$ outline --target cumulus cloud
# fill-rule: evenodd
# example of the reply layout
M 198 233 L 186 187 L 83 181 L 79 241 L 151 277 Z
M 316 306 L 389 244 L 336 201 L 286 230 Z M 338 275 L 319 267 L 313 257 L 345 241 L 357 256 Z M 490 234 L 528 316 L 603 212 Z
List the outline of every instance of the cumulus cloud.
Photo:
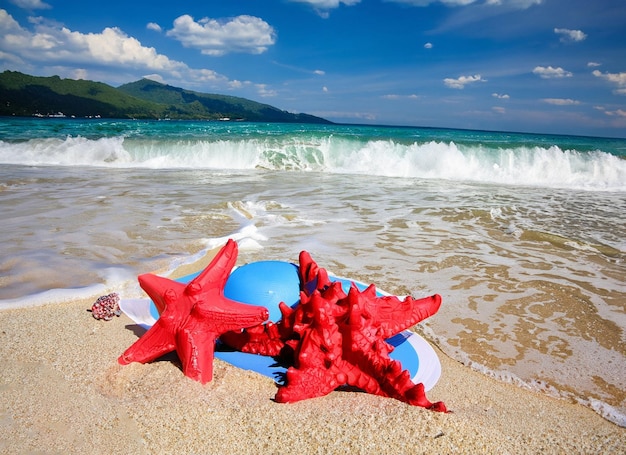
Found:
M 580 102 L 576 100 L 571 99 L 549 98 L 544 98 L 546 99 L 542 99 L 542 101 L 548 104 L 557 105 L 561 106 L 576 105 L 580 104 Z
M 215 19 L 206 18 L 196 21 L 189 15 L 183 15 L 174 20 L 173 29 L 167 31 L 166 35 L 175 38 L 187 47 L 200 49 L 202 54 L 214 56 L 220 56 L 232 52 L 238 52 L 258 54 L 265 52 L 267 48 L 275 43 L 276 33 L 270 25 L 261 19 L 253 16 L 244 15 L 232 18 L 226 21 L 219 21 Z
M 0 9 L 0 57 L 9 61 L 20 61 L 23 66 L 46 66 L 60 69 L 65 68 L 68 75 L 77 68 L 81 68 L 79 77 L 84 78 L 88 76 L 86 68 L 94 66 L 116 68 L 126 73 L 140 72 L 167 75 L 170 79 L 183 80 L 190 84 L 210 82 L 227 85 L 229 79 L 209 69 L 192 69 L 182 62 L 173 60 L 158 52 L 152 47 L 143 46 L 139 40 L 128 35 L 118 28 L 106 28 L 99 33 L 80 33 L 55 24 L 49 25 L 41 21 L 35 24 L 34 31 L 27 30 L 18 23 L 4 10 Z
M 572 77 L 573 75 L 571 72 L 567 71 L 560 67 L 555 68 L 551 66 L 546 67 L 538 66 L 533 69 L 533 73 L 545 79 L 556 78 Z
M 55 27 L 39 24 L 34 33 L 21 27 L 6 11 L 0 9 L 0 50 L 20 55 L 25 59 L 35 61 L 59 63 L 65 61 L 73 64 L 80 63 L 96 63 L 105 64 L 110 63 L 127 64 L 137 67 L 160 69 L 173 69 L 183 67 L 182 63 L 173 61 L 162 55 L 158 54 L 154 48 L 142 46 L 138 40 L 127 35 L 118 28 L 106 28 L 100 33 L 86 33 L 74 32 L 65 27 Z
M 314 70 L 313 72 L 314 74 L 322 76 L 325 75 L 325 71 L 321 70 Z
M 500 114 L 505 114 L 506 112 L 505 108 L 501 107 L 493 107 L 492 110 Z
M 147 29 L 159 32 L 163 31 L 162 30 L 161 26 L 159 24 L 152 22 L 151 22 L 146 25 L 146 27 Z
M 48 9 L 52 7 L 50 5 L 40 0 L 10 0 L 10 2 L 21 8 L 30 10 L 39 9 Z
M 426 49 L 430 49 L 433 48 L 433 44 L 429 42 L 428 42 L 424 44 L 424 48 Z
M 447 87 L 457 89 L 463 89 L 466 85 L 475 83 L 480 82 L 486 82 L 486 79 L 482 79 L 481 75 L 477 74 L 472 76 L 461 76 L 457 79 L 449 78 L 444 78 L 444 83 Z
M 601 66 L 601 63 L 595 62 L 591 62 L 591 61 L 587 63 L 587 67 L 597 67 Z
M 579 42 L 584 40 L 588 37 L 585 33 L 580 30 L 574 30 L 562 28 L 555 28 L 553 32 L 560 36 L 560 41 L 565 43 L 570 42 Z
M 508 99 L 511 97 L 507 94 L 503 94 L 493 93 L 492 96 L 499 99 Z
M 594 76 L 599 77 L 617 85 L 617 89 L 613 92 L 621 95 L 626 95 L 626 72 L 616 73 L 609 73 L 607 72 L 603 73 L 598 70 L 594 70 L 592 73 Z

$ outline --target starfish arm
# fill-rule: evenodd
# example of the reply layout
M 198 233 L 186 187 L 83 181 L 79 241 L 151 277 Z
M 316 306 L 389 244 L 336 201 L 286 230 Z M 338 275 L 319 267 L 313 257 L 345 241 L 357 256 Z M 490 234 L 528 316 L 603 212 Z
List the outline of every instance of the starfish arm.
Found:
M 123 365 L 133 362 L 145 363 L 150 362 L 170 352 L 174 351 L 176 347 L 173 335 L 170 331 L 163 327 L 160 319 L 147 332 L 132 345 L 118 358 L 118 362 Z
M 382 338 L 389 338 L 406 329 L 437 313 L 441 305 L 441 296 L 437 294 L 431 296 L 419 299 L 414 299 L 411 297 L 407 297 L 402 301 L 394 296 L 389 296 L 378 298 L 375 308 L 381 321 L 380 326 Z
M 202 329 L 201 327 L 202 321 L 193 321 L 195 322 L 183 328 L 176 333 L 176 349 L 181 362 L 184 375 L 195 381 L 205 384 L 212 380 L 212 373 L 216 334 Z
M 404 401 L 412 405 L 417 406 L 423 407 L 431 410 L 444 413 L 448 412 L 446 407 L 443 402 L 439 402 L 433 403 L 428 400 L 425 394 L 424 384 L 418 383 L 413 387 L 406 392 Z
M 345 383 L 351 386 L 356 387 L 368 393 L 376 395 L 385 396 L 376 380 L 357 366 L 345 361 L 341 361 L 341 371 L 345 374 L 346 378 Z
M 199 319 L 203 319 L 205 324 L 211 329 L 220 334 L 228 331 L 251 327 L 261 324 L 267 320 L 269 313 L 266 307 L 262 306 L 251 305 L 239 302 L 224 297 L 222 290 L 213 288 L 197 297 L 197 303 L 191 311 L 193 317 Z
M 160 315 L 175 302 L 182 296 L 186 285 L 160 276 L 148 273 L 139 276 L 138 280 L 141 287 L 148 295 L 154 303 Z M 170 312 L 174 310 L 183 314 L 188 312 L 191 309 L 178 305 L 178 308 L 170 308 Z
M 271 322 L 265 324 L 256 326 L 240 331 L 228 331 L 220 336 L 220 340 L 227 345 L 242 352 L 274 357 L 279 355 L 285 344 L 280 335 L 277 325 Z
M 226 244 L 216 255 L 208 266 L 195 278 L 187 285 L 187 292 L 193 293 L 197 293 L 201 292 L 203 288 L 207 289 L 212 287 L 216 287 L 220 289 L 224 288 L 227 280 L 236 262 L 238 253 L 238 248 L 237 244 L 234 240 L 229 239 Z
M 299 264 L 300 284 L 301 288 L 307 295 L 311 295 L 316 290 L 320 290 L 330 285 L 330 281 L 326 270 L 319 267 L 315 261 L 313 260 L 308 252 L 302 251 L 299 256 Z
M 301 282 L 301 289 L 306 289 L 307 284 L 311 282 L 317 278 L 317 274 L 318 268 L 317 263 L 315 262 L 307 251 L 301 251 L 299 258 L 299 271 Z
M 279 387 L 274 400 L 279 403 L 291 403 L 310 398 L 325 396 L 346 382 L 337 378 L 336 372 L 320 368 L 314 368 L 298 369 L 291 367 L 287 370 L 286 377 L 286 385 Z

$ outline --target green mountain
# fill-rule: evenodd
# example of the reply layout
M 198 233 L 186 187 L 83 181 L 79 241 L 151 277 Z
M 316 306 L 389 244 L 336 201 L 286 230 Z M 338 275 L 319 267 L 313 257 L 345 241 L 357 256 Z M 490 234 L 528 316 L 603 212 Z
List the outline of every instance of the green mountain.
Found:
M 144 79 L 115 88 L 103 83 L 83 80 L 62 79 L 57 76 L 47 77 L 36 77 L 17 72 L 6 71 L 0 74 L 0 116 L 52 116 L 62 114 L 69 117 L 88 117 L 154 119 L 165 118 L 176 119 L 239 120 L 265 122 L 311 123 L 332 123 L 324 119 L 310 115 L 290 113 L 268 105 L 237 97 L 223 95 L 199 93 Z

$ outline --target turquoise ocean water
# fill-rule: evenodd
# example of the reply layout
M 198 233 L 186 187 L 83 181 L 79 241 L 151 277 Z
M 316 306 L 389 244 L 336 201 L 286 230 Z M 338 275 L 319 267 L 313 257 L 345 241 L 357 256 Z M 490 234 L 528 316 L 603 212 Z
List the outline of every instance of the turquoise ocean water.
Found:
M 438 292 L 444 298 L 440 312 L 419 326 L 422 333 L 449 355 L 486 374 L 528 388 L 582 403 L 617 424 L 626 427 L 626 140 L 440 129 L 334 125 L 299 125 L 220 122 L 138 121 L 0 118 L 0 309 L 60 302 L 68 298 L 94 297 L 117 290 L 123 297 L 140 297 L 136 275 L 155 270 L 171 270 L 234 238 L 240 243 L 239 264 L 266 259 L 296 261 L 302 249 L 333 273 L 373 284 L 390 293 L 420 297 Z

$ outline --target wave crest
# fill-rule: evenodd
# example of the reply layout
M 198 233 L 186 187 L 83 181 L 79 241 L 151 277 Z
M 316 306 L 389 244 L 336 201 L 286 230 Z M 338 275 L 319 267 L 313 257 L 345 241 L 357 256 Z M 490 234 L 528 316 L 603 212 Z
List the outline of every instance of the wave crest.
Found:
M 595 190 L 626 191 L 626 160 L 602 151 L 584 152 L 573 150 L 563 150 L 557 146 L 541 147 L 514 146 L 510 148 L 490 148 L 483 145 L 458 145 L 454 142 L 439 141 L 402 143 L 391 140 L 364 140 L 353 138 L 327 136 L 306 138 L 287 135 L 278 137 L 209 140 L 205 139 L 142 139 L 115 137 L 88 139 L 81 137 L 34 139 L 22 142 L 0 142 L 0 161 L 7 164 L 40 165 L 213 169 L 236 170 L 265 169 L 279 171 L 305 171 L 356 174 L 390 177 L 432 179 Z

